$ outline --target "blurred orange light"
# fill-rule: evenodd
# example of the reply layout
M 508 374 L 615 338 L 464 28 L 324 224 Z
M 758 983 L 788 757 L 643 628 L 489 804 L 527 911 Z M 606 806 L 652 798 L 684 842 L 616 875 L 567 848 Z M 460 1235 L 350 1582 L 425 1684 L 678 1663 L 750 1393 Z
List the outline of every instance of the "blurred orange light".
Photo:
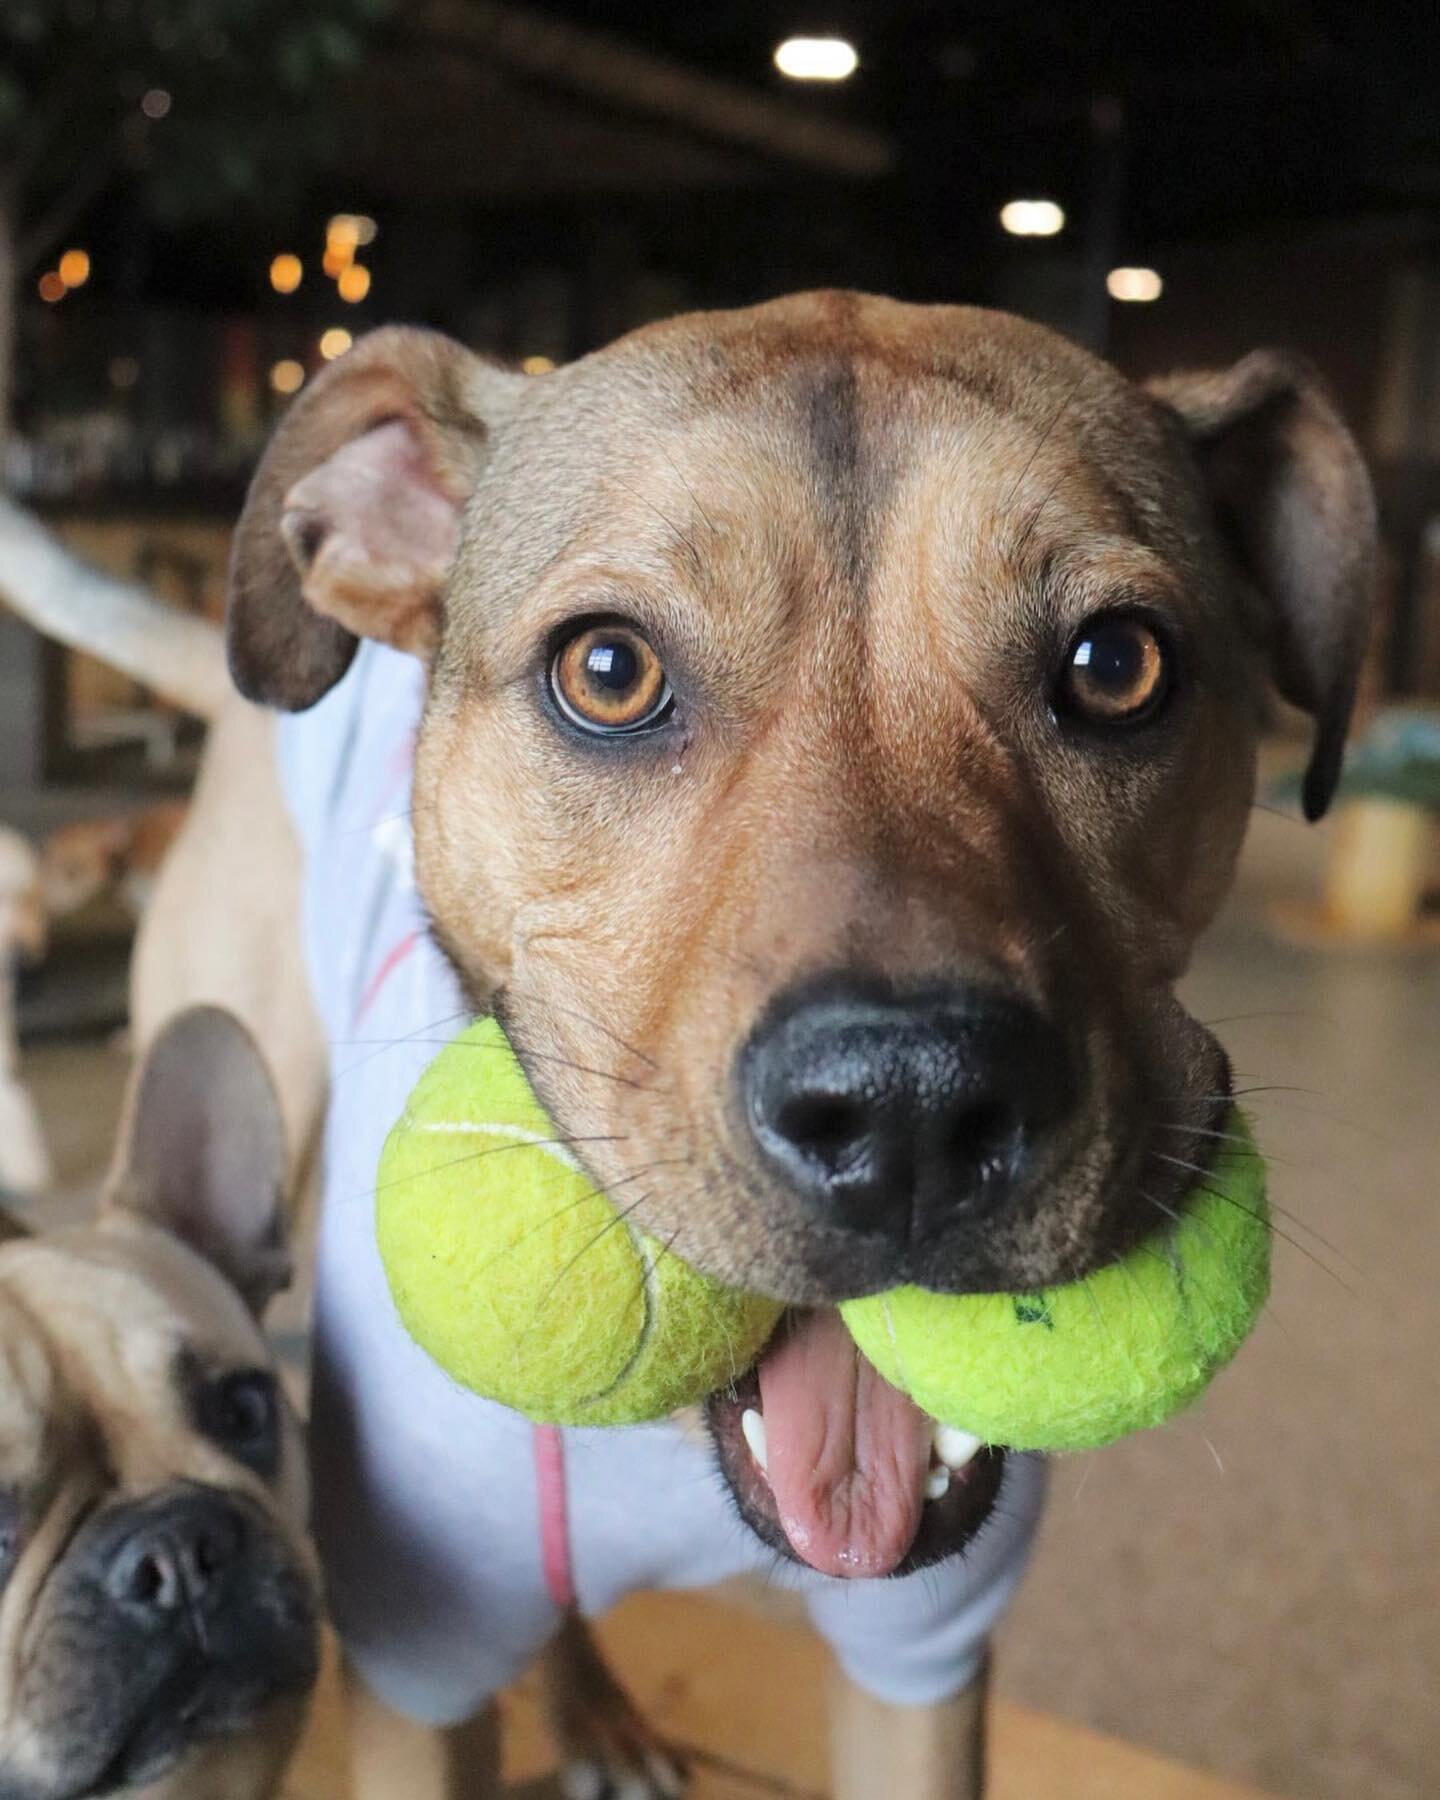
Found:
M 319 348 L 321 356 L 327 361 L 332 361 L 343 355 L 352 347 L 353 337 L 349 331 L 341 327 L 333 327 L 326 330 L 320 337 Z
M 278 293 L 287 295 L 296 291 L 303 278 L 303 265 L 301 259 L 293 253 L 282 253 L 275 256 L 270 265 L 269 277 L 272 288 Z
M 52 304 L 63 299 L 67 291 L 67 286 L 57 270 L 50 270 L 41 276 L 38 283 L 38 291 L 42 300 Z
M 353 304 L 364 300 L 370 289 L 371 283 L 371 272 L 362 265 L 353 263 L 341 272 L 337 282 L 337 290 L 342 300 Z
M 553 371 L 556 366 L 555 361 L 547 355 L 536 354 L 525 357 L 520 365 L 524 373 L 534 375 L 542 374 Z
M 296 393 L 304 383 L 305 377 L 304 367 L 298 360 L 287 358 L 277 361 L 272 367 L 269 374 L 270 385 L 276 393 L 287 396 Z
M 342 244 L 329 240 L 323 256 L 322 265 L 325 274 L 336 280 L 352 265 L 354 258 L 354 245 Z
M 91 258 L 85 250 L 76 248 L 65 251 L 59 260 L 57 272 L 61 280 L 67 288 L 73 289 L 84 285 L 91 273 Z

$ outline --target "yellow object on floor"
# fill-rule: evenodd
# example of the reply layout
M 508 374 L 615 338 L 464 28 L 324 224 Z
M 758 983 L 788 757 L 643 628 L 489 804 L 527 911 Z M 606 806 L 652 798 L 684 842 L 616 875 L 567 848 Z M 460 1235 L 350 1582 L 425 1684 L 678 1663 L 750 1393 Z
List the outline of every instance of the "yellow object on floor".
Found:
M 826 1700 L 829 1689 L 828 1653 L 809 1632 L 703 1596 L 650 1594 L 621 1605 L 598 1629 L 605 1651 L 646 1715 L 692 1767 L 691 1800 L 822 1800 L 827 1791 Z M 1000 1702 L 992 1709 L 990 1800 L 1263 1800 L 1257 1791 L 1192 1771 L 1089 1730 Z M 333 1656 L 329 1661 L 309 1732 L 291 1774 L 283 1800 L 346 1800 L 343 1705 Z M 503 1698 L 506 1780 L 535 1797 L 555 1792 L 545 1781 L 556 1765 L 542 1725 L 535 1685 L 527 1680 Z

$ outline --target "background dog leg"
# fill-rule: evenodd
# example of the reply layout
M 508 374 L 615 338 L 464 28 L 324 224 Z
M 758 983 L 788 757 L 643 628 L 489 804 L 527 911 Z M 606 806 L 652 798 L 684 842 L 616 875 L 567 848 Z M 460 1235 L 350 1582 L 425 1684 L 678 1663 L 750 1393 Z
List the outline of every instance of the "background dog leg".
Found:
M 589 1631 L 578 1615 L 569 1613 L 541 1660 L 541 1677 L 548 1723 L 562 1761 L 561 1786 L 568 1800 L 672 1800 L 684 1791 L 685 1775 L 606 1665 Z
M 834 1800 L 875 1800 L 876 1795 L 894 1796 L 896 1800 L 982 1800 L 985 1783 L 986 1697 L 989 1673 L 984 1666 L 973 1685 L 952 1700 L 929 1706 L 896 1706 L 876 1699 L 836 1673 L 830 1699 L 830 1733 Z
M 494 1800 L 500 1795 L 499 1713 L 493 1703 L 465 1724 L 448 1728 L 429 1727 L 406 1718 L 379 1700 L 347 1665 L 346 1676 L 353 1800 Z

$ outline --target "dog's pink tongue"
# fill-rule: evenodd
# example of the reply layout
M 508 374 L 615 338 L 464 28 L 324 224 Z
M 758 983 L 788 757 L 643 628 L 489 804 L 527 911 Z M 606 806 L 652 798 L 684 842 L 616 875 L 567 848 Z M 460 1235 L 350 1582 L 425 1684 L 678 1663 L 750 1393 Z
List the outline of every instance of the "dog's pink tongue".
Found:
M 933 1425 L 910 1399 L 888 1384 L 860 1353 L 837 1311 L 827 1309 L 794 1317 L 761 1361 L 759 1376 L 767 1449 L 768 1477 L 783 1528 L 796 1555 L 821 1573 L 843 1577 L 882 1576 L 891 1572 L 910 1550 L 921 1520 Z

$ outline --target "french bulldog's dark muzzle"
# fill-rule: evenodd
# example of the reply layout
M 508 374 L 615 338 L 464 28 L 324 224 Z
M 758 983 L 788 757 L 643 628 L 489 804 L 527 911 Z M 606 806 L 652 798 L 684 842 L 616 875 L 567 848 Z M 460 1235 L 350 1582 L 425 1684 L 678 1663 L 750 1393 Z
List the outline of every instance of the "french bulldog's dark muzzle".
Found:
M 38 1602 L 24 1665 L 22 1704 L 40 1773 L 0 1770 L 0 1800 L 88 1800 L 157 1779 L 197 1745 L 245 1729 L 271 1701 L 304 1695 L 316 1679 L 319 1625 L 310 1588 L 286 1544 L 261 1509 L 237 1491 L 179 1482 L 141 1500 L 108 1506 L 87 1519 L 50 1572 Z

